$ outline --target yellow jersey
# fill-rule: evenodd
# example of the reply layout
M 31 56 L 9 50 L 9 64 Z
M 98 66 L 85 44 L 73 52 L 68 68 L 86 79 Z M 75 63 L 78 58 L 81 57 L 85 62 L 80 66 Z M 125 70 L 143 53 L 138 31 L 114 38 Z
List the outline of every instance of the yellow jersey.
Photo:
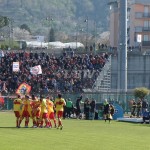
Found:
M 49 113 L 54 112 L 54 108 L 53 110 L 54 106 L 54 105 L 52 101 L 48 99 L 47 100 L 47 105 L 48 113 L 51 114 Z
M 47 106 L 46 99 L 43 99 L 41 103 L 41 113 L 48 113 Z
M 29 99 L 25 99 L 24 98 L 23 103 L 22 111 L 26 111 L 31 112 L 32 110 L 31 105 L 31 101 Z
M 63 111 L 64 109 L 64 107 L 66 104 L 65 100 L 62 98 L 56 98 L 54 102 L 55 107 L 56 111 Z
M 16 98 L 13 102 L 13 107 L 14 111 L 20 111 L 21 109 L 22 100 L 19 98 L 17 100 Z

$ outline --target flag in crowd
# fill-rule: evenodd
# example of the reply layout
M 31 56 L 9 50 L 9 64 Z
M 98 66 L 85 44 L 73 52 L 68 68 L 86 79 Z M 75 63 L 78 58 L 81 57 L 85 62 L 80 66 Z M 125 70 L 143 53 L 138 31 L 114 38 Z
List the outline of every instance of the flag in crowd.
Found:
M 19 70 L 19 62 L 13 62 L 13 72 L 18 72 Z
M 25 83 L 22 83 L 18 88 L 16 91 L 16 94 L 25 95 L 25 94 L 29 94 L 31 90 L 31 86 Z
M 35 75 L 42 74 L 42 70 L 41 65 L 36 66 L 32 67 L 30 69 L 31 74 Z
M 3 50 L 0 50 L 0 58 L 4 57 L 4 53 Z

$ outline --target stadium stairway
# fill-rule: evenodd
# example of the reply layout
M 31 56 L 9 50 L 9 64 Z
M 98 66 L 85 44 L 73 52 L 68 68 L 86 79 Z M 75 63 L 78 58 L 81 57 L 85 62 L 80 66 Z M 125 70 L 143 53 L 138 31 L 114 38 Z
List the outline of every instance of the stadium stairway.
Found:
M 111 90 L 111 55 L 110 55 L 108 60 L 102 70 L 100 74 L 97 78 L 93 86 L 93 91 L 95 91 L 106 92 Z

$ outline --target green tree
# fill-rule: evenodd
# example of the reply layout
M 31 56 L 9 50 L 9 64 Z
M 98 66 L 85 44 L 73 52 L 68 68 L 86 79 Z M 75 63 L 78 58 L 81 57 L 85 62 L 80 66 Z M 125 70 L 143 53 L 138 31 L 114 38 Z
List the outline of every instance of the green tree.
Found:
M 0 28 L 4 28 L 2 27 L 7 26 L 9 25 L 9 18 L 4 16 L 0 16 Z
M 31 32 L 31 31 L 28 25 L 26 24 L 22 24 L 20 27 L 20 29 L 28 31 L 30 34 Z
M 134 96 L 137 98 L 141 98 L 139 99 L 143 100 L 145 96 L 149 95 L 150 91 L 150 90 L 144 87 L 139 87 L 141 88 L 136 88 L 134 91 Z
M 54 42 L 55 40 L 55 32 L 53 28 L 51 28 L 49 32 L 48 41 L 50 42 Z

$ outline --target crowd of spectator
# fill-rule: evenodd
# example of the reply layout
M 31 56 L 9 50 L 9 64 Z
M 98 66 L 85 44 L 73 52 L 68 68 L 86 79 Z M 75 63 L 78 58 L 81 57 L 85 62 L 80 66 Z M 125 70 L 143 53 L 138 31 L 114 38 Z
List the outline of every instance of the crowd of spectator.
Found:
M 28 52 L 24 51 L 16 52 L 12 52 L 6 51 L 0 59 L 0 91 L 4 90 L 10 93 L 14 93 L 18 87 L 21 83 L 25 82 L 30 85 L 31 85 L 33 93 L 41 92 L 46 94 L 48 92 L 58 91 L 65 92 L 81 92 L 85 88 L 92 88 L 92 86 L 95 81 L 101 70 L 105 64 L 109 56 L 107 53 L 97 55 L 89 54 L 84 54 L 80 55 L 72 53 L 68 55 L 65 51 L 62 55 L 58 56 L 52 54 L 48 54 L 44 52 L 36 53 L 38 52 Z M 42 71 L 42 75 L 34 75 L 30 73 L 30 68 L 41 64 Z M 13 72 L 12 67 L 13 62 L 19 62 L 20 66 L 19 72 Z

